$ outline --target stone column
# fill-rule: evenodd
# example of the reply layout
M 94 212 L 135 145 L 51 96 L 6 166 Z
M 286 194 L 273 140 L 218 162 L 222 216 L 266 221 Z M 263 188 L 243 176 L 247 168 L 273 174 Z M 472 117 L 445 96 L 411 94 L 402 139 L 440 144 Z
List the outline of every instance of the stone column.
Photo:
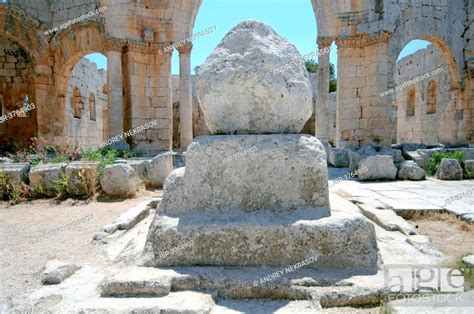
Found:
M 329 139 L 329 91 L 330 69 L 330 53 L 319 56 L 318 61 L 318 72 L 317 93 L 316 108 L 314 108 L 315 118 L 315 135 L 318 139 L 326 141 L 330 140 Z M 330 46 L 332 41 L 328 40 L 318 40 L 318 45 L 320 49 Z
M 180 111 L 180 146 L 182 149 L 186 149 L 193 139 L 193 118 L 192 95 L 192 85 L 190 71 L 191 71 L 190 56 L 192 48 L 191 43 L 177 48 L 179 54 L 180 72 L 179 70 L 180 80 L 180 89 L 179 93 L 180 105 L 179 109 Z
M 123 103 L 123 88 L 122 65 L 122 53 L 117 51 L 107 51 L 107 75 L 108 97 L 108 135 L 106 140 L 116 136 L 123 136 L 124 128 L 124 119 L 123 114 L 124 110 Z M 129 146 L 122 140 L 121 142 L 117 142 L 109 146 L 109 148 L 129 149 Z

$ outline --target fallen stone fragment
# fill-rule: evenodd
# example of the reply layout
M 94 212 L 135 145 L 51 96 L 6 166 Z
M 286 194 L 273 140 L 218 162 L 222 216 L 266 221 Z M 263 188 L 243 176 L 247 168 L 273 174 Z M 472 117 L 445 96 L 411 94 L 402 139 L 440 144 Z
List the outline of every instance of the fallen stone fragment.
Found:
M 474 255 L 469 255 L 464 257 L 463 256 L 463 261 L 466 266 L 472 268 L 474 268 Z
M 392 156 L 384 155 L 376 155 L 367 157 L 360 161 L 359 166 L 359 170 L 363 169 L 367 169 L 367 171 L 359 171 L 358 179 L 364 181 L 371 180 L 394 180 L 397 175 L 397 169 L 394 164 Z
M 413 161 L 405 161 L 400 164 L 400 168 L 398 172 L 398 178 L 402 180 L 411 180 L 415 181 L 424 180 L 426 175 L 424 170 Z
M 436 173 L 436 177 L 441 180 L 462 180 L 463 176 L 463 170 L 458 160 L 449 158 L 443 158 L 441 162 L 438 166 Z
M 135 172 L 134 168 L 129 165 L 125 163 L 119 163 L 115 164 L 106 166 L 101 176 L 100 181 L 102 188 L 106 194 L 114 196 L 123 197 L 129 197 L 135 195 L 137 187 L 137 182 L 135 176 Z
M 414 227 L 412 226 L 401 217 L 397 215 L 394 211 L 390 210 L 377 209 L 369 205 L 365 204 L 361 204 L 359 207 L 363 215 L 370 219 L 383 228 L 389 231 L 399 231 L 408 236 L 411 235 L 416 235 L 417 233 Z
M 50 260 L 46 265 L 40 275 L 40 279 L 42 284 L 58 284 L 68 278 L 76 272 L 81 267 L 71 263 L 68 263 L 56 260 Z

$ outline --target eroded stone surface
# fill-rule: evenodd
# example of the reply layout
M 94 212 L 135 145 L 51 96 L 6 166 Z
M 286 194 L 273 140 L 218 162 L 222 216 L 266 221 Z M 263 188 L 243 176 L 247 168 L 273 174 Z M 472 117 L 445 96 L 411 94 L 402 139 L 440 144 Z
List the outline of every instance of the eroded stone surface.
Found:
M 417 181 L 425 179 L 426 174 L 424 170 L 413 161 L 405 161 L 400 164 L 400 168 L 398 172 L 398 178 L 404 180 L 412 180 Z
M 173 157 L 172 153 L 164 153 L 158 155 L 154 157 L 147 171 L 148 176 L 150 183 L 153 187 L 162 187 L 164 182 L 166 178 L 173 170 Z
M 41 164 L 31 168 L 31 170 L 29 173 L 29 177 L 30 185 L 35 189 L 39 187 L 45 193 L 51 193 L 56 191 L 55 182 L 60 179 L 64 174 L 64 170 L 67 165 L 66 163 L 59 163 L 55 164 Z
M 100 180 L 101 186 L 105 193 L 110 195 L 122 197 L 129 197 L 135 195 L 137 187 L 137 181 L 135 177 L 136 174 L 134 168 L 127 164 L 124 163 L 111 165 L 106 166 L 101 176 Z
M 367 169 L 367 171 L 360 171 L 358 178 L 363 181 L 370 180 L 392 180 L 396 178 L 397 174 L 397 169 L 394 164 L 392 156 L 383 156 L 377 155 L 367 157 L 360 161 L 359 165 L 359 169 Z
M 180 185 L 182 181 L 176 181 L 184 170 L 183 187 L 178 189 L 165 187 L 165 193 L 159 211 L 166 213 L 212 212 L 217 213 L 239 211 L 252 212 L 265 210 L 275 212 L 302 209 L 313 210 L 323 216 L 327 216 L 329 212 L 326 157 L 324 147 L 316 138 L 306 135 L 244 135 L 240 136 L 203 136 L 196 138 L 187 150 L 187 167 L 173 176 L 173 185 Z
M 462 180 L 463 176 L 463 171 L 461 166 L 458 161 L 459 160 L 448 158 L 444 158 L 438 166 L 436 173 L 436 177 L 441 180 Z
M 298 133 L 312 114 L 312 98 L 311 83 L 300 54 L 295 47 L 285 39 L 281 37 L 270 27 L 260 22 L 254 21 L 244 21 L 230 30 L 197 72 L 197 91 L 207 125 L 212 134 L 285 133 Z M 299 62 L 278 74 L 273 73 L 276 68 L 287 65 L 295 59 Z
M 74 264 L 60 261 L 56 260 L 52 260 L 47 263 L 40 275 L 40 279 L 43 284 L 58 284 L 73 275 L 75 271 L 81 268 Z

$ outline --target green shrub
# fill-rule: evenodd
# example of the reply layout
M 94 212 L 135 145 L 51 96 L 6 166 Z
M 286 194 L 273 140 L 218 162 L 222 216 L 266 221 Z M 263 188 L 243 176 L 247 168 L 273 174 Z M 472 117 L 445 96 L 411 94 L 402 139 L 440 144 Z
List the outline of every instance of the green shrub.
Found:
M 82 151 L 81 161 L 99 162 L 99 173 L 101 174 L 107 165 L 113 164 L 119 155 L 119 151 L 115 150 L 100 149 L 94 148 L 90 148 Z
M 458 160 L 461 165 L 464 162 L 465 158 L 463 154 L 460 150 L 457 150 L 453 152 L 445 151 L 440 151 L 436 152 L 430 157 L 427 168 L 427 172 L 429 175 L 433 175 L 436 173 L 438 166 L 441 162 L 443 158 L 447 158 L 454 159 Z
M 28 199 L 32 197 L 33 191 L 28 185 L 22 182 L 18 182 L 10 180 L 9 176 L 4 175 L 0 175 L 0 195 L 2 199 L 7 200 L 12 204 L 16 204 L 20 202 Z

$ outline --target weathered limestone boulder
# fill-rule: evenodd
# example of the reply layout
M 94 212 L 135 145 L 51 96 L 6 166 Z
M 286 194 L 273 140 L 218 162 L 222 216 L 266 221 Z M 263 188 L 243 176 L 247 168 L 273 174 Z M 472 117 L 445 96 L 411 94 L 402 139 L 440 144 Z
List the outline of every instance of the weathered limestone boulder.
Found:
M 472 160 L 465 160 L 464 165 L 465 171 L 465 175 L 467 179 L 474 179 L 474 159 Z
M 311 83 L 302 58 L 295 47 L 285 39 L 281 37 L 270 27 L 258 21 L 244 21 L 229 31 L 216 48 L 197 71 L 197 93 L 203 112 L 207 126 L 212 134 L 251 134 L 274 133 L 299 133 L 312 114 L 312 96 Z M 295 65 L 289 67 L 280 73 L 275 73 L 275 69 L 289 64 L 295 60 L 299 60 Z
M 397 166 L 401 164 L 401 163 L 405 161 L 405 159 L 402 155 L 402 152 L 399 150 L 383 147 L 377 152 L 377 154 L 382 155 L 388 155 L 393 157 L 394 164 Z
M 474 160 L 474 148 L 461 148 L 460 150 L 464 156 L 466 160 Z
M 358 176 L 359 180 L 365 181 L 370 180 L 394 180 L 397 175 L 397 169 L 394 164 L 392 156 L 380 155 L 365 157 L 359 164 L 359 169 L 364 169 L 367 171 L 360 171 Z
M 173 170 L 173 157 L 172 153 L 163 153 L 154 157 L 147 171 L 148 177 L 150 181 L 151 186 L 155 187 L 160 188 L 162 187 L 164 182 L 167 177 Z
M 0 163 L 12 163 L 15 162 L 11 159 L 7 157 L 0 157 Z
M 443 149 L 441 148 L 433 148 L 431 149 L 418 149 L 416 152 L 420 158 L 421 159 L 413 159 L 421 168 L 426 169 L 428 165 L 429 160 L 434 153 L 436 152 L 443 151 Z
M 355 171 L 359 168 L 359 164 L 362 159 L 363 159 L 363 156 L 357 152 L 351 150 L 350 149 L 348 153 L 349 161 L 349 167 L 351 171 Z
M 127 160 L 127 164 L 135 170 L 135 175 L 139 178 L 143 179 L 147 177 L 147 161 L 145 160 Z M 151 159 L 149 163 L 148 161 L 148 167 L 151 162 Z
M 98 164 L 97 162 L 72 162 L 66 166 L 65 171 L 66 178 L 67 182 L 67 193 L 74 196 L 89 196 L 94 194 L 96 190 L 99 175 Z
M 367 156 L 376 155 L 379 148 L 378 146 L 372 143 L 367 143 L 358 150 L 358 152 L 360 155 Z
M 449 158 L 443 158 L 441 162 L 438 166 L 436 173 L 436 177 L 441 180 L 462 180 L 463 176 L 463 170 L 458 160 Z
M 340 168 L 344 168 L 349 167 L 350 163 L 349 154 L 350 150 L 345 148 L 331 148 L 329 152 L 329 162 L 333 167 Z
M 129 165 L 125 163 L 115 164 L 106 166 L 101 176 L 100 181 L 101 186 L 105 193 L 110 195 L 122 197 L 127 197 L 135 195 L 137 187 L 137 181 L 135 177 L 135 170 Z
M 464 257 L 463 256 L 463 261 L 466 266 L 472 268 L 474 268 L 474 255 L 469 255 Z
M 29 175 L 30 186 L 36 189 L 38 188 L 42 193 L 49 194 L 56 192 L 55 182 L 61 179 L 65 172 L 65 168 L 67 165 L 67 163 L 59 163 L 55 164 L 40 164 L 31 168 Z
M 173 166 L 175 169 L 178 168 L 185 167 L 186 159 L 186 152 L 177 152 L 173 153 Z
M 424 180 L 426 175 L 424 170 L 420 167 L 413 161 L 405 161 L 401 163 L 400 168 L 398 172 L 398 178 L 402 180 L 413 180 L 415 181 Z
M 40 275 L 40 279 L 42 284 L 58 284 L 68 278 L 76 272 L 80 267 L 74 264 L 60 261 L 56 260 L 50 260 L 45 266 L 42 271 Z
M 26 163 L 3 163 L 1 164 L 0 165 L 0 175 L 6 176 L 7 177 L 12 181 L 28 183 L 28 173 L 30 169 L 30 164 Z
M 302 209 L 311 209 L 326 217 L 329 213 L 326 156 L 324 147 L 316 138 L 308 135 L 290 134 L 292 135 L 252 135 L 230 136 L 201 136 L 196 138 L 187 150 L 187 165 L 184 174 L 184 194 L 171 204 L 167 199 L 174 193 L 165 193 L 160 208 L 163 212 L 187 213 L 196 212 L 218 212 L 240 211 L 249 212 L 265 210 L 278 211 Z
M 177 204 L 184 193 L 184 181 L 185 167 L 181 167 L 172 171 L 170 175 L 166 179 L 163 185 L 163 194 L 166 196 L 162 200 L 161 204 L 161 208 L 169 208 L 175 204 Z

